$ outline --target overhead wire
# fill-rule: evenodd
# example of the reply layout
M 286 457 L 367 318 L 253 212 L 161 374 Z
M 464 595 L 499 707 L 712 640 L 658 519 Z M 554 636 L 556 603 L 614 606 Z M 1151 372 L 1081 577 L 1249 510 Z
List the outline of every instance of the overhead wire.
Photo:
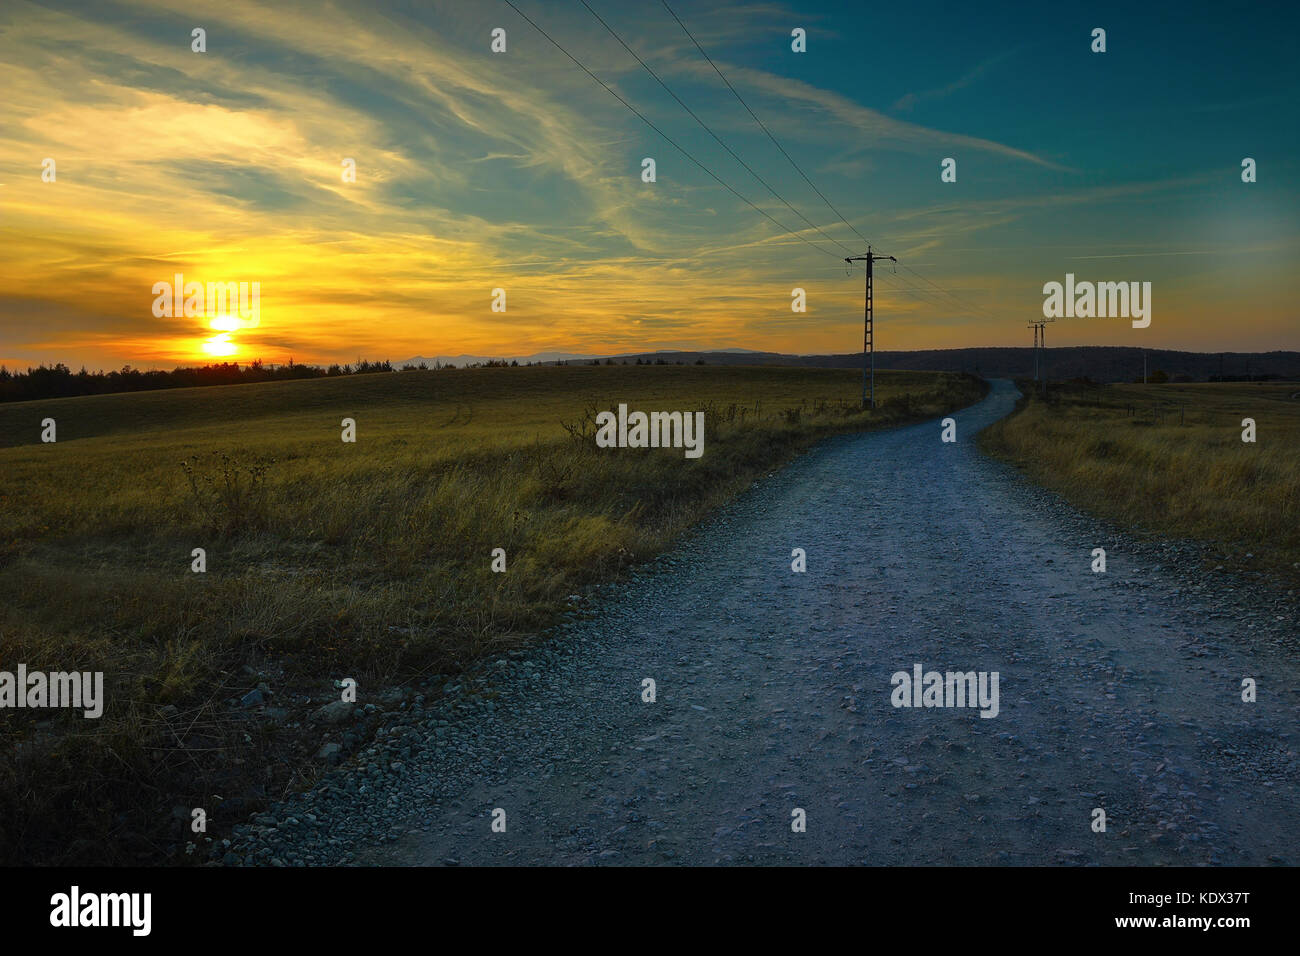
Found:
M 614 29 L 586 0 L 579 0 L 582 4 L 595 18 L 669 95 L 734 159 L 774 196 L 779 201 L 807 225 L 816 231 L 827 240 L 836 244 L 852 255 L 854 250 L 827 233 L 819 226 L 807 217 L 788 201 L 742 158 L 688 105 L 667 84 L 659 75 Z
M 825 254 L 839 258 L 835 253 L 825 249 L 797 231 L 791 229 L 754 203 L 729 184 L 668 135 L 621 95 L 602 80 L 525 13 L 511 0 L 502 0 L 554 46 L 661 137 L 727 190 L 776 225 L 780 229 Z
M 666 0 L 660 0 L 663 6 L 726 86 L 754 121 L 800 176 L 817 194 L 831 211 L 846 226 L 863 242 L 871 246 L 872 242 L 847 219 L 789 153 L 766 125 L 750 106 Z M 927 276 L 904 264 L 903 268 L 963 307 L 982 312 L 989 317 L 995 317 L 992 313 L 964 300 L 933 282 Z M 903 280 L 904 285 L 914 285 Z
M 578 59 L 511 0 L 504 0 L 516 13 L 585 73 L 663 139 L 725 189 L 787 234 L 824 254 L 840 258 L 797 230 L 788 227 L 741 193 L 670 136 Z M 847 245 L 830 235 L 800 212 L 747 163 L 704 122 L 585 0 L 579 1 L 688 114 L 768 191 L 800 219 L 823 237 L 846 251 L 853 252 Z M 871 243 L 839 210 L 785 149 L 731 83 L 677 14 L 664 0 L 663 5 L 727 87 L 796 171 L 817 194 L 837 218 L 863 242 Z M 904 270 L 926 283 L 930 288 L 924 289 L 903 275 L 887 273 L 903 287 L 900 291 L 908 291 L 940 306 L 950 303 L 995 318 L 992 313 L 965 300 L 937 284 L 910 266 L 902 265 Z
M 863 236 L 841 212 L 837 209 L 790 155 L 734 87 L 677 14 L 672 9 L 665 0 L 661 0 L 666 10 L 678 24 L 723 82 L 771 141 L 810 187 L 814 190 L 827 206 L 862 242 L 870 244 L 870 240 Z

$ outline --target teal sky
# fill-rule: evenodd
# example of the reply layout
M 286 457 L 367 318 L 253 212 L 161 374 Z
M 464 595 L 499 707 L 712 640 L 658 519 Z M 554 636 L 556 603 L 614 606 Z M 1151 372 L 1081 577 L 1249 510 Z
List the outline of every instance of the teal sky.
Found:
M 840 221 L 746 113 L 660 2 L 587 2 L 744 161 L 832 240 L 810 229 L 699 127 L 578 0 L 515 0 L 520 10 L 725 182 L 802 238 L 774 225 L 675 150 L 500 0 L 465 3 L 8 3 L 0 17 L 0 361 L 168 365 L 216 356 L 324 361 L 439 354 L 745 347 L 800 352 L 851 351 L 861 347 L 861 272 L 847 275 L 842 256 L 865 251 L 858 232 L 908 269 L 880 275 L 878 348 L 1027 345 L 1049 280 L 1151 281 L 1152 326 L 1111 319 L 1058 321 L 1049 342 L 1217 350 L 1300 349 L 1295 262 L 1300 251 L 1294 6 L 1184 4 L 813 4 L 669 2 L 741 95 L 853 228 Z M 153 316 L 151 285 L 178 272 L 200 281 L 260 281 L 261 317 L 222 337 L 206 318 Z M 808 312 L 791 312 L 792 288 L 807 290 Z M 641 182 L 642 158 L 656 159 L 658 182 Z M 1257 161 L 1258 182 L 1241 182 L 1242 158 Z M 490 52 L 492 29 L 506 29 L 507 52 Z M 207 30 L 207 52 L 191 51 L 192 28 Z M 356 159 L 357 182 L 341 181 L 341 159 Z M 956 159 L 957 182 L 940 181 L 943 158 Z M 57 159 L 57 181 L 41 182 L 43 158 Z M 507 290 L 507 312 L 491 311 L 492 289 Z M 806 30 L 807 52 L 791 51 L 792 29 Z M 1106 29 L 1106 52 L 1090 51 L 1096 27 Z

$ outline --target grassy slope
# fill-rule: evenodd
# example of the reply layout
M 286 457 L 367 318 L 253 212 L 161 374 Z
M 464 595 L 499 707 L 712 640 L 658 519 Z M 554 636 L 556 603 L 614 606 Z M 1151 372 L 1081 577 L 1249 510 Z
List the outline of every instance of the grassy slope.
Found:
M 323 695 L 337 678 L 352 676 L 365 688 L 452 669 L 534 632 L 553 619 L 573 589 L 652 555 L 712 508 L 825 435 L 940 413 L 976 401 L 983 387 L 970 378 L 928 373 L 883 373 L 876 382 L 881 408 L 867 416 L 855 410 L 861 378 L 853 371 L 790 368 L 586 367 L 419 372 L 53 400 L 0 407 L 0 669 L 104 670 L 108 705 L 101 720 L 9 710 L 0 714 L 0 859 L 74 860 L 149 857 L 188 834 L 170 810 L 200 806 L 227 825 L 236 809 L 214 815 L 215 794 L 240 795 L 241 813 L 309 777 L 312 740 L 290 741 L 274 722 L 242 720 L 227 703 L 266 679 L 283 705 L 291 688 Z M 577 423 L 586 407 L 613 408 L 621 401 L 645 411 L 708 409 L 705 453 L 693 462 L 676 450 L 599 450 L 569 437 L 560 422 Z M 497 546 L 507 551 L 508 573 L 490 573 L 490 553 Z M 39 443 L 40 421 L 57 420 L 58 443 Z M 339 441 L 344 416 L 357 420 L 357 444 Z M 208 573 L 190 572 L 191 550 L 206 548 Z M 194 493 L 179 463 L 196 455 Z M 248 468 L 261 464 L 266 479 L 250 488 Z M 223 496 L 224 470 L 241 483 Z
M 1300 400 L 1290 397 L 1300 392 L 1300 384 L 1115 385 L 1096 390 L 1059 392 L 1054 401 L 1030 400 L 1020 411 L 986 430 L 980 438 L 985 450 L 1024 469 L 1035 480 L 1088 510 L 1117 522 L 1158 534 L 1210 542 L 1238 563 L 1249 552 L 1260 565 L 1293 581 L 1300 578 Z M 1242 419 L 1253 418 L 1257 426 L 1256 444 L 1242 442 Z

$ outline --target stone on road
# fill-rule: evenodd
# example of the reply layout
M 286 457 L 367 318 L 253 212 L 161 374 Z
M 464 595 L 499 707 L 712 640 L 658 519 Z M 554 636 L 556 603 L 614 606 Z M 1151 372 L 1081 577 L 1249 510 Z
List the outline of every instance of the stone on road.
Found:
M 323 822 L 288 852 L 311 861 L 416 864 L 1253 864 L 1297 861 L 1300 809 L 1296 785 L 1297 665 L 1282 641 L 1246 640 L 1212 592 L 1189 595 L 1171 569 L 1151 569 L 1149 559 L 977 451 L 976 431 L 1010 412 L 1018 395 L 1011 383 L 995 382 L 987 399 L 956 414 L 957 443 L 942 443 L 940 422 L 834 438 L 757 485 L 684 538 L 672 552 L 604 592 L 591 615 L 477 681 L 492 701 L 457 721 L 429 711 L 394 743 L 401 769 L 366 775 L 366 753 L 322 792 L 297 798 Z M 894 707 L 891 674 L 923 670 L 998 673 L 998 713 L 986 719 L 977 708 Z M 1242 678 L 1258 680 L 1259 702 L 1242 702 Z M 1107 547 L 1107 573 L 1093 574 L 1091 550 Z M 790 569 L 794 548 L 807 551 L 806 573 Z M 656 702 L 641 699 L 644 679 L 655 681 Z M 806 814 L 806 831 L 791 830 L 796 808 Z M 492 831 L 495 809 L 504 810 L 505 832 Z M 1105 811 L 1106 832 L 1093 830 L 1096 810 Z

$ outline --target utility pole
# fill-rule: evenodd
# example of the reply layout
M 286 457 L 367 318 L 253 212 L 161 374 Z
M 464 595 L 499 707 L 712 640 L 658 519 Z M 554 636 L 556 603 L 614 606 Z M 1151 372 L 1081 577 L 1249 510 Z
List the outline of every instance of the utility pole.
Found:
M 1044 394 L 1046 393 L 1045 372 L 1045 326 L 1048 320 L 1038 320 L 1030 322 L 1026 325 L 1034 330 L 1033 375 L 1035 383 L 1041 381 Z
M 1042 394 L 1045 399 L 1047 392 L 1046 381 L 1045 358 L 1045 322 L 1040 325 L 1039 340 L 1040 338 L 1040 373 L 1042 380 Z
M 862 398 L 862 408 L 874 408 L 874 350 L 873 327 L 873 261 L 887 259 L 896 263 L 896 257 L 874 254 L 869 244 L 867 256 L 846 257 L 845 262 L 865 261 L 866 265 L 864 325 L 863 389 Z M 868 404 L 868 373 L 870 377 L 870 404 Z
M 1030 322 L 1027 326 L 1033 329 L 1034 335 L 1032 358 L 1033 379 L 1036 383 L 1039 378 L 1038 351 L 1039 345 L 1039 331 L 1041 327 L 1041 323 L 1035 322 Z

